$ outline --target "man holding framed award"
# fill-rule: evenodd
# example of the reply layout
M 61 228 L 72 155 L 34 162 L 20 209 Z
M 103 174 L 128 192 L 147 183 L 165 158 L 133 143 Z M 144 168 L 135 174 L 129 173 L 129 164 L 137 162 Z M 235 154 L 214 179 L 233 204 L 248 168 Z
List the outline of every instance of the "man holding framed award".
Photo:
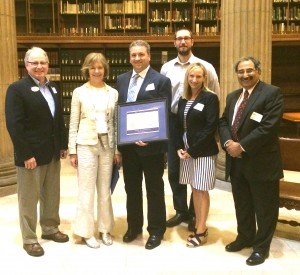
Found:
M 117 77 L 117 89 L 119 93 L 119 107 L 125 106 L 126 117 L 119 112 L 125 109 L 119 109 L 118 148 L 122 155 L 123 170 L 126 194 L 127 194 L 127 217 L 128 229 L 123 238 L 124 242 L 129 243 L 136 239 L 139 234 L 142 233 L 143 221 L 143 201 L 142 186 L 143 176 L 145 177 L 145 181 L 147 193 L 148 216 L 148 225 L 147 229 L 150 235 L 145 246 L 146 249 L 152 249 L 160 245 L 162 239 L 166 229 L 166 216 L 163 175 L 164 171 L 164 155 L 167 151 L 167 143 L 166 138 L 163 133 L 165 129 L 168 133 L 167 118 L 170 109 L 171 99 L 171 84 L 170 80 L 150 67 L 150 46 L 146 41 L 140 40 L 136 40 L 129 45 L 130 62 L 133 68 L 128 72 Z M 138 140 L 130 140 L 131 134 L 137 134 Z M 142 128 L 140 121 L 144 121 Z M 155 137 L 150 137 L 153 133 Z M 161 118 L 165 118 L 162 122 Z

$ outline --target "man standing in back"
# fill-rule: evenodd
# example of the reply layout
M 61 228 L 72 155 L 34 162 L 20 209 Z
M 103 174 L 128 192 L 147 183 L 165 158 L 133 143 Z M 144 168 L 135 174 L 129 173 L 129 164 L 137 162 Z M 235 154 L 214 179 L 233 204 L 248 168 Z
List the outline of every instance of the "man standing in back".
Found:
M 176 131 L 175 127 L 178 102 L 183 92 L 183 85 L 185 73 L 188 66 L 193 63 L 201 63 L 205 68 L 207 72 L 207 87 L 219 96 L 220 90 L 218 79 L 215 68 L 208 62 L 194 56 L 192 52 L 192 49 L 194 42 L 191 31 L 183 28 L 178 30 L 175 32 L 174 45 L 179 55 L 174 59 L 164 64 L 161 69 L 161 74 L 165 75 L 171 80 L 172 88 L 172 94 L 171 113 L 169 123 L 170 135 L 168 151 L 168 176 L 173 194 L 173 203 L 176 214 L 166 222 L 166 227 L 174 227 L 185 221 L 189 223 L 188 227 L 190 231 L 194 231 L 195 221 L 195 216 L 192 195 L 188 208 L 187 201 L 187 186 L 179 183 L 179 163 L 180 163 L 175 144 L 176 142 Z

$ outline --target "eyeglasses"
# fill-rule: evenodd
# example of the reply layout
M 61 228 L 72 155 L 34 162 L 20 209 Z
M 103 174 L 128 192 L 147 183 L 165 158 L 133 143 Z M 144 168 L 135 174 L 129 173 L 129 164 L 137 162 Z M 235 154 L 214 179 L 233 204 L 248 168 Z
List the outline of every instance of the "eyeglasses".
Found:
M 186 36 L 184 37 L 176 37 L 175 40 L 179 42 L 183 40 L 185 41 L 189 41 L 193 38 Z
M 36 67 L 40 64 L 42 67 L 46 67 L 44 66 L 48 65 L 48 62 L 42 61 L 41 62 L 35 61 L 33 62 L 27 61 L 28 64 L 29 62 L 32 66 Z
M 249 69 L 242 70 L 238 70 L 237 73 L 239 75 L 244 75 L 246 72 L 246 74 L 250 74 L 254 72 L 255 71 L 257 70 L 253 68 L 249 68 Z

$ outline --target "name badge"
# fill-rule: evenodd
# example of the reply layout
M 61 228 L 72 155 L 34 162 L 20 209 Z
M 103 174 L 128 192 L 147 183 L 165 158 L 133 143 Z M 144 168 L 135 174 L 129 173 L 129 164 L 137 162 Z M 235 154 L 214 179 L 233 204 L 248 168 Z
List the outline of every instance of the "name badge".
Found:
M 57 94 L 57 89 L 56 91 L 55 87 L 51 87 L 53 92 L 53 93 Z
M 202 111 L 204 107 L 204 104 L 200 103 L 198 103 L 194 106 L 194 110 L 195 109 L 199 111 Z
M 251 119 L 258 122 L 262 122 L 261 121 L 263 117 L 264 116 L 256 112 L 253 112 L 250 118 Z
M 155 89 L 154 83 L 150 83 L 152 84 L 148 84 L 146 88 L 146 91 L 153 90 Z

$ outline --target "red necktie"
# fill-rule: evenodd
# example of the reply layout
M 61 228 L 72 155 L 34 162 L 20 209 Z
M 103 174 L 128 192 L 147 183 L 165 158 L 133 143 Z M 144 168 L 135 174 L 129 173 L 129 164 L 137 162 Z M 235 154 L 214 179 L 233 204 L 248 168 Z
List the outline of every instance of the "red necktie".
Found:
M 249 94 L 250 93 L 246 90 L 245 90 L 243 99 L 241 103 L 238 108 L 235 118 L 235 119 L 231 127 L 232 135 L 234 140 L 237 141 L 238 141 L 237 130 L 238 132 L 238 127 L 239 127 L 242 116 L 242 114 L 246 106 L 248 100 Z

